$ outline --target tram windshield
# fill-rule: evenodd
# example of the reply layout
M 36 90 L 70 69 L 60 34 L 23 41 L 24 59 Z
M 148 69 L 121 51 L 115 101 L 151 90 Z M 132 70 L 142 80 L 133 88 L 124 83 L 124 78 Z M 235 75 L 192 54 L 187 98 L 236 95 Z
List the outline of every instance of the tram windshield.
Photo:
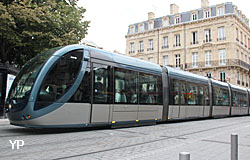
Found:
M 46 62 L 53 54 L 53 53 L 61 48 L 62 47 L 58 47 L 49 50 L 37 56 L 26 63 L 21 70 L 15 79 L 12 85 L 11 89 L 9 93 L 9 99 L 13 99 L 17 102 L 27 99 L 28 95 L 29 95 L 36 78 L 42 67 Z

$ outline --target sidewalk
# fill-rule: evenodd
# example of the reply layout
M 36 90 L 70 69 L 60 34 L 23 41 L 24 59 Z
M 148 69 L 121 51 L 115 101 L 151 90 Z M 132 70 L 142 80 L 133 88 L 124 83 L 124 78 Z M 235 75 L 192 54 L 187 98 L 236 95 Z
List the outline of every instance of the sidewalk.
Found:
M 0 119 L 0 125 L 5 124 L 9 124 L 9 120 L 6 118 L 4 119 Z

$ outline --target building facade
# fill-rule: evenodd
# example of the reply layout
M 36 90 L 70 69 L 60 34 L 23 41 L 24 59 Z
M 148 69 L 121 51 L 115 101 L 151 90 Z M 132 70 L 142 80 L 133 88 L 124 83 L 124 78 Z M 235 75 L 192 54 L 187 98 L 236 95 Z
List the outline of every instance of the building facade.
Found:
M 170 4 L 170 15 L 165 16 L 163 17 L 155 18 L 152 12 L 148 13 L 148 20 L 142 22 L 129 25 L 128 32 L 126 36 L 126 55 L 153 62 L 158 64 L 171 66 L 205 76 L 208 76 L 218 80 L 225 81 L 248 88 L 249 88 L 250 74 L 250 35 L 249 20 L 236 6 L 231 3 L 226 3 L 210 6 L 208 0 L 201 0 L 201 8 L 186 12 L 180 13 L 178 12 L 179 7 L 175 4 Z

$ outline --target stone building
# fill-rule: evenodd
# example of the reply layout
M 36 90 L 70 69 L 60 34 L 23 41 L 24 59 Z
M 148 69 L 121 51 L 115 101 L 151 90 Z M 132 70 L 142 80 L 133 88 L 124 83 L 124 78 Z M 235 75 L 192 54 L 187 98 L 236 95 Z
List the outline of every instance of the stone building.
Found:
M 205 76 L 210 76 L 215 79 L 228 82 L 248 88 L 249 87 L 250 51 L 250 36 L 249 19 L 234 5 L 231 2 L 210 6 L 208 0 L 201 0 L 201 8 L 181 13 L 179 11 L 179 7 L 175 4 L 170 4 L 170 15 L 156 18 L 153 12 L 148 12 L 148 20 L 141 22 L 129 25 L 128 32 L 126 36 L 126 55 L 153 62 L 158 64 L 171 66 Z

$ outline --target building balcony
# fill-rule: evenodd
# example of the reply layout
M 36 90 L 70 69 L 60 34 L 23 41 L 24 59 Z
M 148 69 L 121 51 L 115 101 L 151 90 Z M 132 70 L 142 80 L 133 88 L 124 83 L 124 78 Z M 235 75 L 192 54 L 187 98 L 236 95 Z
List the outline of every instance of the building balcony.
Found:
M 250 65 L 247 63 L 241 60 L 237 59 L 227 59 L 223 60 L 218 60 L 202 62 L 192 63 L 187 63 L 186 65 L 186 69 L 188 70 L 192 69 L 209 68 L 219 67 L 228 66 L 238 66 L 248 69 L 246 70 L 250 70 Z
M 200 42 L 196 41 L 194 41 L 190 42 L 191 45 L 198 44 Z
M 218 41 L 226 40 L 226 37 L 220 37 L 216 39 L 218 40 L 216 41 Z
M 182 45 L 180 44 L 174 44 L 173 47 L 180 47 Z
M 140 49 L 139 48 L 138 53 L 144 52 L 144 49 Z
M 169 48 L 169 46 L 167 45 L 163 45 L 162 48 L 163 49 Z
M 207 39 L 202 41 L 204 42 L 202 43 L 207 43 L 212 42 L 212 39 Z
M 153 48 L 147 48 L 147 51 L 153 51 L 155 49 Z
M 134 53 L 136 52 L 134 51 L 129 51 L 129 54 Z

